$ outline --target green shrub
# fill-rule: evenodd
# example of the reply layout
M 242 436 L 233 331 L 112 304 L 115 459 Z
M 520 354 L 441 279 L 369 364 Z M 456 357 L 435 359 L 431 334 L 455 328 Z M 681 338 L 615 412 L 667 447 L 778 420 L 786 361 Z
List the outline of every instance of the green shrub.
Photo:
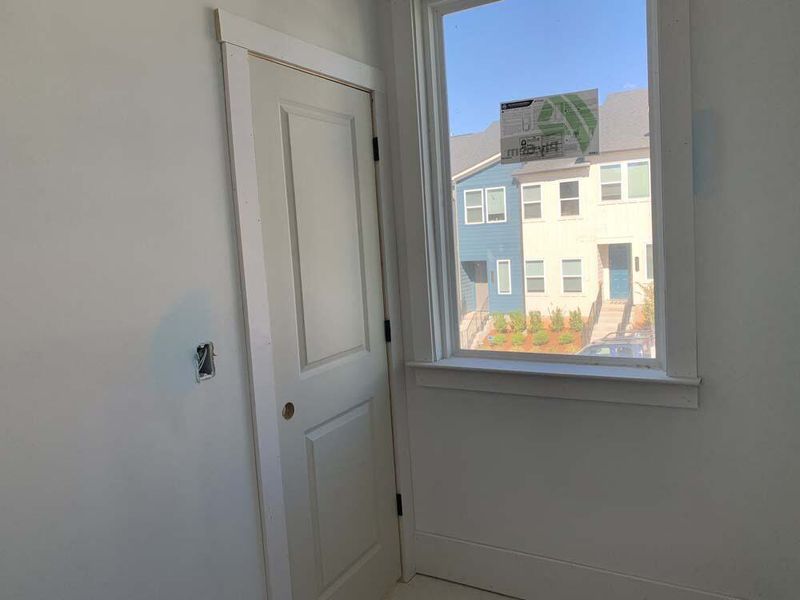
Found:
M 551 330 L 555 332 L 563 331 L 564 327 L 564 318 L 563 313 L 560 307 L 555 308 L 555 310 L 551 311 L 550 316 Z
M 517 311 L 510 313 L 509 317 L 511 322 L 511 327 L 513 332 L 521 333 L 525 331 L 526 325 L 524 313 Z
M 503 334 L 496 334 L 490 338 L 490 344 L 493 346 L 500 346 L 506 343 L 506 336 Z
M 507 325 L 504 313 L 492 313 L 493 326 L 496 332 L 501 333 L 505 332 Z
M 511 342 L 512 346 L 517 347 L 522 346 L 526 337 L 525 333 L 517 332 L 512 334 L 511 338 Z
M 544 329 L 544 326 L 541 313 L 540 311 L 531 311 L 529 314 L 530 330 L 535 333 Z
M 654 286 L 652 282 L 647 284 L 638 284 L 642 290 L 644 296 L 644 300 L 642 308 L 642 317 L 644 325 L 648 327 L 652 327 L 654 322 L 654 310 L 655 306 L 654 291 Z
M 560 344 L 569 344 L 573 342 L 574 342 L 575 337 L 573 333 L 569 332 L 564 332 L 566 333 L 561 334 L 558 339 Z
M 584 324 L 580 308 L 569 312 L 569 328 L 574 332 L 580 332 L 584 329 Z
M 533 335 L 533 345 L 540 346 L 546 344 L 549 340 L 549 334 L 544 330 L 540 330 Z

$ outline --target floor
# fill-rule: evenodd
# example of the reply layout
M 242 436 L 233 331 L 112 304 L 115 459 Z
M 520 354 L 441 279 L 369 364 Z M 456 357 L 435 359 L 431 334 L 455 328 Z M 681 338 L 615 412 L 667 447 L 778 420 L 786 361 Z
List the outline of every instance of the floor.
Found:
M 433 578 L 417 575 L 407 584 L 399 584 L 384 600 L 511 600 L 507 597 Z

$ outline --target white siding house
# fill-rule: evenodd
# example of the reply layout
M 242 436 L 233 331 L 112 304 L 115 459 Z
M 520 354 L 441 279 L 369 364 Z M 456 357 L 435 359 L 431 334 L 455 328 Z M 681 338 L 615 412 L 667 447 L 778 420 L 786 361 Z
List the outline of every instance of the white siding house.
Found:
M 545 314 L 559 306 L 564 312 L 578 308 L 586 316 L 600 295 L 604 301 L 640 304 L 644 297 L 643 288 L 653 280 L 648 121 L 646 89 L 609 95 L 600 111 L 600 154 L 582 159 L 557 159 L 526 164 L 513 174 L 520 188 L 523 250 L 525 266 L 525 311 L 537 310 Z

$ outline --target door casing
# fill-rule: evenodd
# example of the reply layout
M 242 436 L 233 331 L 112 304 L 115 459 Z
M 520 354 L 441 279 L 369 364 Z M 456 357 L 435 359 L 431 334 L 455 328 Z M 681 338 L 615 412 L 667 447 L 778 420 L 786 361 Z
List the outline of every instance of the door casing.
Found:
M 399 517 L 402 570 L 402 580 L 409 581 L 416 572 L 413 556 L 414 515 L 411 488 L 411 474 L 400 305 L 400 299 L 393 202 L 388 154 L 388 126 L 385 78 L 380 70 L 221 10 L 216 9 L 218 39 L 222 50 L 231 170 L 248 359 L 256 473 L 258 482 L 265 570 L 269 599 L 288 600 L 292 597 L 288 545 L 278 433 L 278 410 L 273 369 L 267 285 L 265 278 L 260 208 L 257 183 L 248 56 L 252 54 L 366 91 L 372 97 L 373 129 L 382 157 L 375 162 L 383 274 L 383 287 L 386 318 L 393 324 L 391 341 L 387 348 L 397 491 L 403 497 L 403 515 Z

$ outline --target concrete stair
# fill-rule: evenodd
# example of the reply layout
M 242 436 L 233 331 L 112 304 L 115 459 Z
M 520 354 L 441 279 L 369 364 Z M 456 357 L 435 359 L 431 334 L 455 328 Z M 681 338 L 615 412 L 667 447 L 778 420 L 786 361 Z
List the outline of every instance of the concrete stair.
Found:
M 624 330 L 628 323 L 622 323 L 625 310 L 625 303 L 620 303 L 607 301 L 603 303 L 598 320 L 592 332 L 592 340 L 593 342 L 601 339 L 607 335 L 612 333 L 616 333 L 620 327 Z

